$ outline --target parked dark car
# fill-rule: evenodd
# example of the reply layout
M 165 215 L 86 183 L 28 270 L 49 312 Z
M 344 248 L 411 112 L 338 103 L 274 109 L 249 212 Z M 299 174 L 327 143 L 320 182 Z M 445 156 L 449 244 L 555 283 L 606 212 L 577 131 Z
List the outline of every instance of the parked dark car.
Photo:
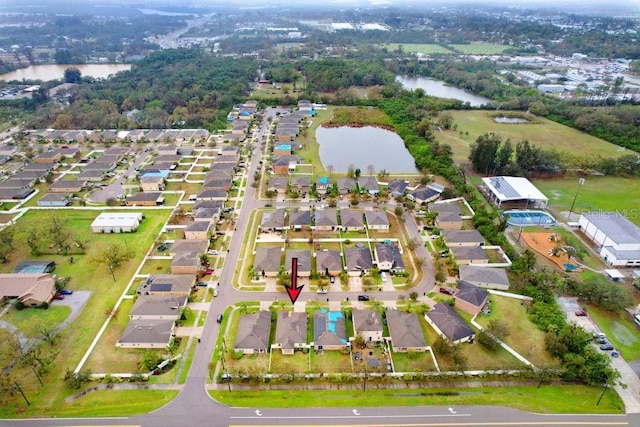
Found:
M 610 351 L 614 350 L 614 347 L 610 344 L 604 344 L 599 347 L 599 349 L 605 351 Z
M 606 344 L 606 339 L 603 337 L 599 337 L 597 338 L 596 338 L 595 342 L 598 344 Z
M 198 282 L 197 281 L 196 286 L 201 287 L 207 287 L 207 283 L 205 282 L 199 281 L 201 282 Z
M 447 295 L 453 295 L 454 293 L 454 289 L 450 287 L 440 287 L 439 290 L 439 292 Z
M 577 310 L 576 312 L 575 310 L 575 315 L 579 317 L 583 317 L 587 316 L 587 313 L 583 310 Z
M 73 293 L 73 291 L 71 290 L 64 289 L 60 291 L 60 294 L 63 295 L 72 295 Z
M 63 300 L 65 299 L 64 295 L 60 294 L 55 294 L 53 298 L 57 300 Z
M 358 297 L 358 301 L 369 301 L 369 296 L 367 295 L 359 295 Z

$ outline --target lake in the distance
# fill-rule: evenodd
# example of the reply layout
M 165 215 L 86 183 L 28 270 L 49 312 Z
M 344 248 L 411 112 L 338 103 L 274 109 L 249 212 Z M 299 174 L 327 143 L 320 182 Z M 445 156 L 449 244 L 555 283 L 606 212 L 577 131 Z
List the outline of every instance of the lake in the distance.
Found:
M 427 95 L 443 98 L 456 99 L 464 102 L 468 102 L 472 106 L 480 106 L 487 103 L 494 102 L 491 99 L 471 93 L 461 89 L 451 86 L 447 86 L 444 81 L 422 77 L 396 76 L 396 81 L 400 82 L 406 89 L 414 90 L 421 87 Z
M 83 76 L 90 76 L 96 78 L 106 78 L 110 75 L 115 74 L 120 71 L 131 70 L 131 64 L 80 64 L 76 65 L 46 64 L 35 65 L 20 69 L 4 74 L 0 75 L 0 80 L 10 81 L 13 80 L 36 80 L 47 81 L 64 78 L 64 71 L 70 67 L 75 67 L 79 69 Z
M 319 144 L 319 155 L 324 166 L 332 165 L 335 172 L 347 172 L 348 167 L 351 163 L 355 168 L 360 168 L 364 174 L 369 165 L 374 165 L 376 173 L 382 170 L 394 173 L 400 172 L 411 173 L 416 172 L 414 160 L 406 148 L 403 141 L 395 132 L 370 126 L 358 128 L 344 126 L 335 128 L 318 127 L 316 131 L 316 138 Z

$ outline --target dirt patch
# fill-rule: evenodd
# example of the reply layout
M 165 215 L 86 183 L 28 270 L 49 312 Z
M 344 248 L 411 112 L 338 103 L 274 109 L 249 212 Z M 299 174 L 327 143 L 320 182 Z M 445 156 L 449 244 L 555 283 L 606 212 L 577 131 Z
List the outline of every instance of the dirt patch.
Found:
M 523 232 L 520 237 L 526 244 L 530 248 L 558 266 L 561 270 L 567 270 L 564 264 L 569 264 L 576 265 L 575 261 L 569 259 L 567 253 L 560 249 L 563 245 L 561 236 L 555 233 L 545 232 Z M 581 269 L 576 269 L 575 271 L 581 271 Z

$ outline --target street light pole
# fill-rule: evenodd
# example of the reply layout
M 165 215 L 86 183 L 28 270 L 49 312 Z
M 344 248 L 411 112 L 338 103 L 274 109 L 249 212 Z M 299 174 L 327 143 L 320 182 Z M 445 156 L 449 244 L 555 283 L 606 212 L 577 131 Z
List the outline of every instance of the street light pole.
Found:
M 579 178 L 578 182 L 578 186 L 575 194 L 569 211 L 568 218 L 570 220 L 572 212 L 574 208 L 575 204 L 580 188 L 584 185 L 585 181 L 585 179 L 583 178 Z

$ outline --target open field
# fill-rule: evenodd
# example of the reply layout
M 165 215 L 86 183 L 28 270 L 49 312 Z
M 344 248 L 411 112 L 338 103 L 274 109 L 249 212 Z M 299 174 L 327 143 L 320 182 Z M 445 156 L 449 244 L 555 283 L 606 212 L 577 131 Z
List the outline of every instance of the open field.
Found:
M 601 387 L 555 385 L 538 388 L 534 386 L 462 388 L 412 389 L 410 396 L 405 391 L 367 389 L 365 393 L 360 390 L 328 390 L 296 391 L 295 400 L 289 390 L 276 391 L 220 390 L 209 390 L 210 395 L 215 399 L 225 404 L 240 407 L 319 407 L 321 402 L 323 406 L 346 407 L 365 407 L 443 405 L 443 394 L 448 405 L 500 405 L 538 413 L 623 413 L 623 404 L 618 395 L 612 391 L 606 392 L 599 406 L 595 406 L 602 391 Z
M 28 337 L 36 337 L 39 335 L 32 330 L 33 322 L 37 319 L 42 322 L 49 325 L 58 325 L 66 319 L 71 312 L 71 307 L 59 305 L 54 305 L 45 310 L 41 309 L 28 309 L 18 310 L 14 308 L 9 309 L 6 314 L 2 315 L 2 320 L 10 323 L 17 327 L 22 333 Z
M 640 212 L 637 208 L 640 204 L 640 180 L 631 178 L 619 177 L 587 177 L 584 184 L 579 190 L 573 212 L 578 213 L 584 210 L 618 211 L 636 224 L 640 226 Z M 575 175 L 562 178 L 546 179 L 536 179 L 532 181 L 549 199 L 549 204 L 561 210 L 568 211 L 578 189 L 578 179 Z
M 384 43 L 384 44 L 377 45 L 381 48 L 385 48 L 390 51 L 397 51 L 400 45 L 404 52 L 414 53 L 431 54 L 453 54 L 454 52 L 440 45 L 434 44 L 418 44 L 408 43 L 404 44 L 392 43 Z
M 493 119 L 494 112 L 490 114 L 485 111 L 448 111 L 458 126 L 456 130 L 436 132 L 436 138 L 442 143 L 448 144 L 452 147 L 455 161 L 459 163 L 467 160 L 470 152 L 470 146 L 480 135 L 492 132 L 502 137 L 503 142 L 510 138 L 514 144 L 526 139 L 533 145 L 547 149 L 553 148 L 560 152 L 567 152 L 574 155 L 578 153 L 585 156 L 617 157 L 627 152 L 618 151 L 619 147 L 613 144 L 566 126 L 538 117 L 533 117 L 536 123 L 518 124 L 504 124 L 496 123 Z M 464 131 L 465 135 L 461 137 L 460 133 Z
M 500 54 L 504 52 L 509 46 L 502 45 L 498 44 L 484 43 L 473 43 L 469 44 L 455 44 L 449 45 L 457 51 L 463 54 L 474 55 L 489 55 Z
M 150 412 L 163 406 L 173 399 L 178 394 L 178 390 L 104 390 L 90 393 L 71 402 L 66 403 L 62 403 L 56 407 L 55 412 L 58 417 L 107 417 L 142 414 Z M 44 412 L 39 415 L 46 416 L 50 416 L 51 412 Z
M 27 253 L 27 246 L 23 244 L 17 245 L 9 263 L 1 265 L 0 272 L 10 272 L 18 261 L 28 259 L 56 261 L 57 267 L 55 273 L 61 277 L 70 277 L 68 288 L 74 290 L 81 289 L 91 291 L 92 295 L 88 300 L 85 307 L 73 324 L 62 331 L 61 339 L 58 345 L 60 352 L 55 362 L 57 367 L 45 376 L 45 384 L 42 388 L 36 381 L 23 382 L 22 387 L 29 396 L 32 404 L 24 413 L 25 417 L 44 413 L 51 414 L 52 408 L 60 406 L 64 398 L 71 392 L 67 387 L 61 387 L 66 369 L 74 369 L 89 346 L 105 319 L 103 313 L 115 304 L 127 284 L 167 218 L 169 211 L 161 210 L 145 210 L 145 219 L 135 233 L 111 234 L 95 234 L 90 231 L 90 224 L 100 212 L 95 210 L 56 210 L 56 213 L 64 218 L 71 232 L 87 242 L 85 254 L 73 254 L 75 260 L 72 264 L 68 262 L 69 255 L 49 254 L 45 253 L 40 256 L 32 256 Z M 122 264 L 115 272 L 115 282 L 104 266 L 95 261 L 97 255 L 112 244 L 125 245 L 134 255 L 132 259 Z M 25 229 L 38 227 L 45 222 L 49 212 L 30 211 L 21 218 L 15 227 L 19 235 Z M 0 416 L 12 413 L 23 406 L 22 402 L 16 398 L 0 411 Z M 41 249 L 45 252 L 49 249 L 44 243 Z

